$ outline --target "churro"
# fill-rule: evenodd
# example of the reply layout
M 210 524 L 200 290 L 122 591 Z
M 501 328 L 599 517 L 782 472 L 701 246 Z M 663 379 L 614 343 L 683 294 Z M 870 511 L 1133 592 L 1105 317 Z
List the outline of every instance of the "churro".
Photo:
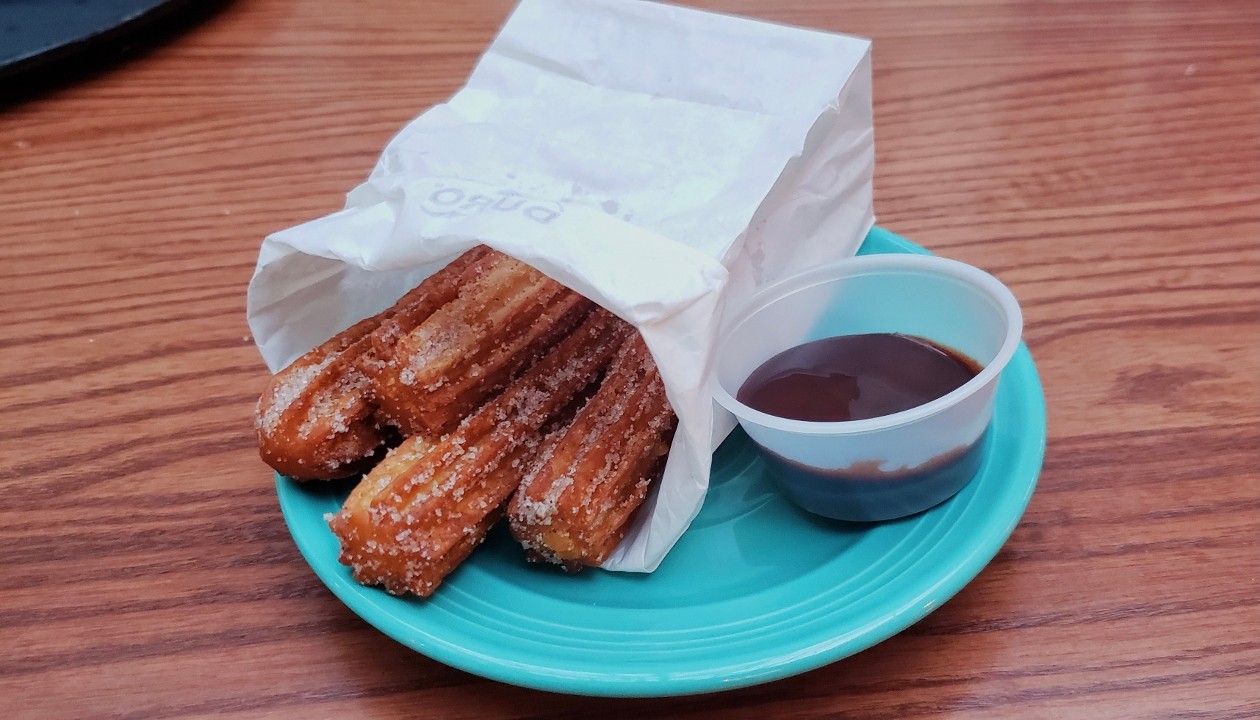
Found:
M 451 430 L 467 414 L 497 392 L 578 324 L 595 305 L 529 266 L 495 251 L 476 264 L 456 298 L 419 320 L 405 315 L 373 335 L 378 361 L 367 367 L 381 415 L 407 435 L 422 434 L 435 437 Z
M 356 475 L 371 466 L 394 433 L 380 422 L 365 368 L 376 364 L 374 336 L 395 323 L 395 316 L 426 317 L 456 297 L 462 281 L 490 251 L 482 246 L 463 255 L 399 299 L 391 308 L 357 323 L 309 351 L 275 375 L 260 396 L 256 409 L 255 422 L 261 458 L 280 473 L 299 480 L 332 479 Z
M 368 472 L 328 523 L 341 544 L 340 559 L 361 583 L 426 597 L 482 542 L 489 529 L 506 513 L 513 536 L 525 547 L 528 559 L 555 562 L 571 570 L 604 562 L 624 536 L 634 514 L 661 473 L 676 422 L 655 364 L 640 335 L 627 323 L 527 265 L 481 245 L 440 270 L 385 311 L 360 322 L 318 346 L 277 374 L 260 398 L 256 414 L 261 456 L 278 471 L 297 479 L 332 479 Z
M 634 329 L 599 308 L 496 397 L 465 418 L 451 433 L 436 439 L 425 435 L 410 435 L 356 486 L 340 511 L 330 518 L 330 526 L 341 543 L 340 561 L 350 567 L 357 582 L 383 586 L 389 593 L 429 596 L 452 569 L 482 541 L 542 443 L 544 427 L 565 414 L 595 380 Z
M 357 368 L 358 357 L 372 346 L 365 337 L 380 323 L 377 316 L 360 322 L 307 353 L 273 377 L 257 403 L 255 425 L 258 434 L 260 457 L 278 472 L 299 480 L 330 479 L 353 475 L 362 471 L 376 452 L 387 440 L 373 416 L 374 406 L 366 399 L 367 379 Z
M 509 505 L 508 516 L 513 536 L 525 547 L 530 558 L 560 564 L 571 570 L 602 564 L 620 542 L 634 512 L 644 500 L 651 482 L 660 476 L 676 422 L 656 365 L 641 337 L 635 334 L 623 344 L 596 392 L 568 425 L 549 435 Z

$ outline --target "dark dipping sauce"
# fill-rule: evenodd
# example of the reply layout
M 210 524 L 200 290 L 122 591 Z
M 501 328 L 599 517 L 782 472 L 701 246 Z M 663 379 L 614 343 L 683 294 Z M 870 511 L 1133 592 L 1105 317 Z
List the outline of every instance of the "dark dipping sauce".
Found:
M 796 346 L 774 356 L 757 368 L 739 388 L 737 400 L 759 411 L 782 418 L 809 421 L 848 421 L 875 418 L 910 409 L 939 398 L 960 387 L 980 372 L 979 364 L 955 351 L 914 335 L 875 333 L 830 337 Z
M 980 364 L 956 351 L 915 336 L 882 333 L 838 336 L 806 343 L 773 356 L 754 371 L 738 390 L 737 399 L 750 407 L 778 417 L 808 421 L 848 421 L 875 418 L 907 410 L 939 398 L 962 386 L 980 372 Z M 802 465 L 763 447 L 764 457 L 791 500 L 817 514 L 850 521 L 882 521 L 915 514 L 952 497 L 978 473 L 983 461 L 987 431 L 974 442 L 947 452 L 918 467 L 884 470 L 878 460 L 846 468 L 824 469 Z

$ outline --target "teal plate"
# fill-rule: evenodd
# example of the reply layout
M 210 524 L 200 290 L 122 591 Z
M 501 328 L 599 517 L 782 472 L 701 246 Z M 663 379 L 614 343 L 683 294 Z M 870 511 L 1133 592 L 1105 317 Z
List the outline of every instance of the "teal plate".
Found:
M 338 544 L 322 518 L 342 505 L 348 484 L 300 484 L 278 476 L 279 503 L 300 551 L 321 579 L 351 610 L 393 639 L 440 662 L 498 681 L 556 692 L 609 696 L 663 696 L 710 692 L 757 684 L 794 675 L 857 653 L 905 629 L 951 598 L 991 560 L 1016 526 L 1032 494 L 1042 462 L 1046 432 L 1044 400 L 1036 369 L 1026 347 L 1021 346 L 1000 384 L 985 462 L 978 476 L 951 500 L 913 517 L 876 525 L 825 520 L 798 510 L 775 492 L 764 466 L 745 435 L 737 429 L 714 454 L 711 488 L 701 513 L 655 573 L 644 575 L 590 570 L 574 576 L 525 563 L 520 549 L 500 526 L 428 601 L 397 597 L 356 584 L 337 560 Z M 859 254 L 927 251 L 877 227 L 868 236 Z

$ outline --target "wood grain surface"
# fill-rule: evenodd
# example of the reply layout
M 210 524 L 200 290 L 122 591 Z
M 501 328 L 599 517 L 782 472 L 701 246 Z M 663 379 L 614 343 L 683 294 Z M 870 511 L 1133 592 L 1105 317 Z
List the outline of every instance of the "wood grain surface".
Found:
M 874 57 L 878 222 L 936 251 L 985 267 L 1007 281 L 1025 305 L 1026 337 L 1046 385 L 1050 435 L 1043 475 L 1024 519 L 991 565 L 961 593 L 916 626 L 854 657 L 785 681 L 703 697 L 622 701 L 553 695 L 497 684 L 435 663 L 378 634 L 334 599 L 299 557 L 280 515 L 269 470 L 256 457 L 251 410 L 267 375 L 245 324 L 245 290 L 264 234 L 334 211 L 403 123 L 456 90 L 511 8 L 511 2 L 237 0 L 172 38 L 0 106 L 0 631 L 0 691 L 6 717 L 825 718 L 1260 718 L 1260 5 L 1251 0 L 1089 2 L 1070 0 L 709 0 L 708 8 L 872 37 Z

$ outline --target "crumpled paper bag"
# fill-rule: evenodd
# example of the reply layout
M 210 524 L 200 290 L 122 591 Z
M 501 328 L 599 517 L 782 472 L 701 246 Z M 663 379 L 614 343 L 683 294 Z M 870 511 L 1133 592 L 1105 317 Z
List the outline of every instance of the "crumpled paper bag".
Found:
M 656 568 L 699 511 L 708 485 L 711 451 L 735 424 L 711 399 L 706 379 L 722 313 L 761 287 L 799 269 L 853 253 L 872 223 L 873 143 L 869 41 L 653 3 L 618 0 L 523 0 L 458 93 L 413 120 L 388 144 L 367 180 L 348 194 L 345 209 L 265 238 L 248 294 L 247 318 L 263 357 L 273 372 L 356 320 L 378 312 L 464 250 L 482 242 L 540 269 L 637 326 L 656 359 L 680 422 L 664 475 L 615 554 L 605 564 L 606 569 L 649 572 Z

